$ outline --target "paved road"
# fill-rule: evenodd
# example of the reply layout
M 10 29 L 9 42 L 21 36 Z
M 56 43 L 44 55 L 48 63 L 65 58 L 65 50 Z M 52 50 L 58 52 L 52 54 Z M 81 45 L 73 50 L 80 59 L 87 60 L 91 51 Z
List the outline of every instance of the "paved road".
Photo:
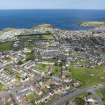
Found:
M 82 93 L 90 92 L 95 94 L 95 95 L 97 99 L 100 104 L 98 105 L 103 105 L 103 103 L 100 97 L 98 97 L 95 93 L 96 90 L 98 89 L 105 88 L 105 84 L 97 84 L 99 85 L 88 88 L 83 88 L 77 89 L 72 92 L 69 92 L 63 96 L 58 99 L 60 100 L 58 100 L 51 105 L 62 105 L 69 100 L 71 99 L 69 98 L 75 97 L 81 94 Z M 29 82 L 24 83 L 22 86 L 19 87 L 16 87 L 10 90 L 2 92 L 0 92 L 0 97 L 4 97 L 9 95 L 10 94 L 17 94 L 15 95 L 23 94 L 23 92 L 21 92 L 21 91 L 30 87 L 31 85 L 31 83 Z M 27 90 L 25 91 L 24 92 L 24 93 L 28 91 Z
M 86 88 L 76 89 L 75 91 L 71 92 L 70 91 L 67 95 L 66 93 L 63 97 L 59 97 L 61 98 L 52 104 L 53 105 L 62 105 L 66 103 L 64 102 L 68 102 L 66 101 L 71 100 L 69 99 L 77 96 L 83 93 L 89 92 L 93 92 L 92 93 L 98 89 L 105 88 L 105 84 L 98 84 L 97 86 L 89 87 L 91 88 Z M 99 99 L 101 98 L 97 96 L 96 98 L 97 98 L 100 104 L 101 105 L 103 105 L 103 102 Z

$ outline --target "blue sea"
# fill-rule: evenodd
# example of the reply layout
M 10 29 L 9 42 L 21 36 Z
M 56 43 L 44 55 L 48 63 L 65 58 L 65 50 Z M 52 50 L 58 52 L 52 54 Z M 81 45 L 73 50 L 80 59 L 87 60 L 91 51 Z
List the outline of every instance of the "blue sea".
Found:
M 7 28 L 30 28 L 36 25 L 42 24 L 46 23 L 51 24 L 58 28 L 65 29 L 76 30 L 87 29 L 85 28 L 80 26 L 80 23 L 84 21 L 105 21 L 105 10 L 0 10 L 0 29 Z

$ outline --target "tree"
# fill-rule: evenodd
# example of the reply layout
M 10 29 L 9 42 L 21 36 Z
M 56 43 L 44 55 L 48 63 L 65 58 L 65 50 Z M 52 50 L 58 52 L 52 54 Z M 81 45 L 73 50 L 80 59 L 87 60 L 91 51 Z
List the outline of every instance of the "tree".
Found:
M 27 53 L 26 61 L 30 60 L 34 60 L 35 56 L 34 58 L 34 51 L 29 52 L 31 53 Z
M 24 63 L 21 61 L 22 60 L 18 61 L 18 63 L 16 64 L 21 65 Z
M 75 98 L 75 101 L 76 105 L 86 105 L 86 103 L 84 99 L 79 97 Z

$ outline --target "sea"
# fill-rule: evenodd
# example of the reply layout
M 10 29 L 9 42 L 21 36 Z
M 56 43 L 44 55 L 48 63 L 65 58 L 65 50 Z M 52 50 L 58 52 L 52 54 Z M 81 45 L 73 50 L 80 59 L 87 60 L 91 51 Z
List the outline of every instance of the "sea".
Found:
M 82 30 L 89 29 L 89 27 L 84 27 L 80 26 L 80 23 L 86 21 L 105 21 L 105 10 L 0 10 L 0 30 L 4 29 L 5 28 L 30 28 L 37 25 L 42 24 L 51 24 L 58 28 L 72 30 Z

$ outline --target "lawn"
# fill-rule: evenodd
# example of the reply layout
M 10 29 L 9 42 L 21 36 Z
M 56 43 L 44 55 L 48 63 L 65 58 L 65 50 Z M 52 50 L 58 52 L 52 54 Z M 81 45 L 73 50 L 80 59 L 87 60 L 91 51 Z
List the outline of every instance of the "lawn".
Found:
M 48 71 L 49 65 L 47 64 L 37 64 L 35 67 L 37 70 L 45 72 Z
M 43 71 L 44 72 L 48 72 L 49 69 L 51 69 L 53 73 L 53 75 L 58 76 L 60 73 L 60 69 L 62 69 L 58 66 L 52 65 L 54 66 L 47 64 L 37 64 L 35 67 L 36 69 L 42 72 Z
M 33 60 L 35 59 L 35 56 L 33 51 L 32 51 L 26 54 L 26 61 Z
M 26 36 L 28 35 L 24 36 L 26 35 L 21 36 L 23 35 L 19 36 L 20 38 L 30 40 L 28 39 L 34 40 L 32 39 L 43 40 L 52 40 L 53 38 L 52 34 L 48 33 L 50 34 L 46 34 L 34 35 L 30 35 Z
M 60 74 L 61 67 L 57 66 L 53 66 L 53 73 L 55 76 L 59 76 Z
M 36 36 L 33 38 L 39 39 L 43 39 L 41 40 L 45 39 L 43 40 L 49 40 L 53 39 L 53 36 L 50 34 L 44 34 L 42 35 L 34 35 Z
M 97 94 L 101 97 L 105 104 L 105 89 L 99 89 L 98 91 L 97 89 Z
M 0 91 L 2 91 L 6 89 L 4 85 L 1 83 L 0 84 Z
M 105 65 L 101 65 L 103 66 L 96 66 L 96 67 L 92 69 L 93 68 L 84 68 L 80 67 L 82 68 L 78 67 L 78 68 L 71 67 L 70 71 L 72 75 L 73 78 L 80 81 L 81 82 L 81 86 L 85 86 L 83 87 L 88 86 L 92 86 L 98 84 L 96 83 L 101 83 L 105 82 Z
M 6 66 L 4 69 L 6 74 L 12 76 L 16 73 L 13 71 L 11 66 Z
M 105 24 L 104 20 L 103 22 L 95 21 L 89 21 L 87 22 L 81 22 L 81 24 L 79 25 L 84 26 L 101 26 Z
M 0 51 L 7 51 L 12 50 L 12 42 L 0 42 Z
M 37 105 L 35 103 L 36 97 L 35 93 L 31 92 L 33 93 L 28 94 L 26 97 L 27 101 L 32 105 Z

